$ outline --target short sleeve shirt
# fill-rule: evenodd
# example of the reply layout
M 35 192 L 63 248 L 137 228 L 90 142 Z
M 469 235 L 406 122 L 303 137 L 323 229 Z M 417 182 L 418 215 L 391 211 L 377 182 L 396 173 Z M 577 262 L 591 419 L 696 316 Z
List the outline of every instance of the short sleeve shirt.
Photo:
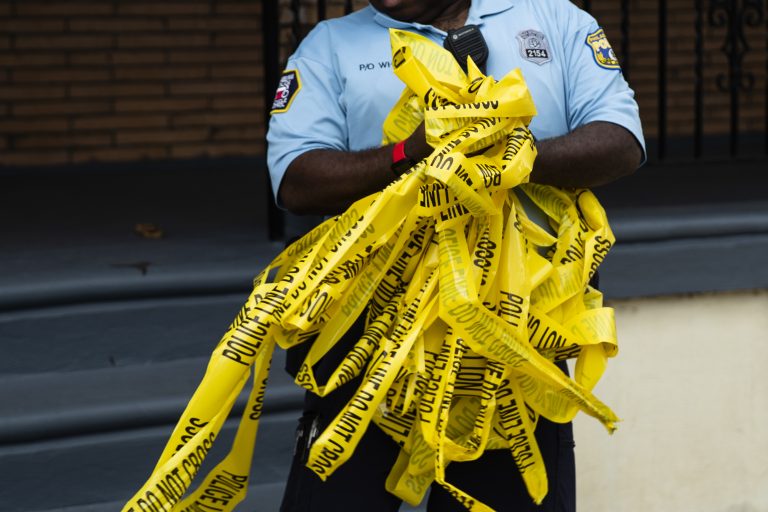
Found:
M 275 197 L 288 165 L 299 155 L 311 149 L 361 150 L 379 146 L 382 139 L 382 123 L 402 92 L 404 85 L 393 73 L 388 28 L 397 28 L 416 32 L 442 46 L 446 33 L 432 26 L 397 21 L 369 6 L 347 16 L 318 23 L 289 59 L 275 98 L 268 134 L 268 163 Z M 563 135 L 589 122 L 604 121 L 615 123 L 629 130 L 644 149 L 645 145 L 636 102 L 604 34 L 595 19 L 566 0 L 473 0 L 466 23 L 479 26 L 489 48 L 486 73 L 500 79 L 512 69 L 520 68 L 529 88 L 538 112 L 529 127 L 537 140 Z M 427 62 L 428 66 L 447 65 L 440 62 Z

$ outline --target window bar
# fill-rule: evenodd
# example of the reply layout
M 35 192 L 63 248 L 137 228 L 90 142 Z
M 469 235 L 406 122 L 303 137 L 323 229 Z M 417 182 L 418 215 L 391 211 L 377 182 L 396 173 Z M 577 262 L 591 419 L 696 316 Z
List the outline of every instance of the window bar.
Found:
M 694 158 L 699 159 L 702 155 L 703 123 L 703 20 L 703 0 L 696 0 L 695 5 L 695 52 L 694 77 Z
M 317 5 L 317 17 L 318 21 L 326 20 L 327 16 L 326 0 L 318 0 Z
M 630 29 L 630 25 L 629 0 L 621 0 L 621 18 L 620 29 L 622 37 L 621 46 L 622 71 L 627 81 L 629 81 L 630 71 L 630 55 L 629 51 L 630 45 L 630 39 L 629 35 Z
M 303 37 L 302 35 L 300 13 L 301 9 L 300 0 L 291 0 L 290 4 L 290 8 L 292 16 L 291 28 L 293 48 L 295 50 Z
M 658 7 L 658 21 L 659 25 L 658 30 L 659 34 L 658 61 L 659 70 L 658 77 L 658 132 L 657 136 L 658 142 L 658 159 L 662 160 L 666 157 L 667 131 L 667 46 L 668 38 L 667 31 L 668 27 L 667 20 L 666 0 L 659 0 Z
M 279 60 L 280 32 L 278 0 L 265 0 L 263 4 L 262 19 L 262 47 L 264 67 L 264 93 L 265 103 L 264 107 L 265 123 L 265 129 L 268 125 L 270 116 L 269 112 L 271 106 L 270 99 L 276 90 L 281 71 L 281 66 Z M 270 186 L 265 189 L 267 204 L 267 224 L 268 236 L 270 240 L 279 240 L 284 238 L 285 230 L 285 216 L 283 211 L 276 206 Z M 269 183 L 269 176 L 267 172 L 267 183 Z
M 765 82 L 765 95 L 764 102 L 765 110 L 764 117 L 765 121 L 764 130 L 764 134 L 765 138 L 764 143 L 764 150 L 766 155 L 768 155 L 768 5 L 759 5 L 758 9 L 758 13 L 754 22 L 753 26 L 758 27 L 762 25 L 765 30 L 765 74 L 764 78 Z
M 729 12 L 729 17 L 728 32 L 727 36 L 728 40 L 724 49 L 728 57 L 728 85 L 730 100 L 730 156 L 734 157 L 738 154 L 739 144 L 739 121 L 740 111 L 739 107 L 741 78 L 741 59 L 738 53 L 740 29 L 739 22 L 739 16 L 734 11 L 736 2 L 732 2 L 728 8 Z

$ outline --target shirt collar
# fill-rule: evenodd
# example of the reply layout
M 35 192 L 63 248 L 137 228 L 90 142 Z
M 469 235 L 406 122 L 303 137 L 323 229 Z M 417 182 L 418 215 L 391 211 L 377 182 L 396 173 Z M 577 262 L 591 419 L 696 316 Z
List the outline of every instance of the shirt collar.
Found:
M 488 16 L 500 13 L 513 7 L 514 0 L 472 0 L 468 15 L 467 24 L 483 25 L 482 18 Z M 374 11 L 374 18 L 377 23 L 388 28 L 414 28 L 418 30 L 426 30 L 444 34 L 445 32 L 432 26 L 418 23 L 409 23 L 396 20 L 377 10 L 371 5 L 368 7 Z

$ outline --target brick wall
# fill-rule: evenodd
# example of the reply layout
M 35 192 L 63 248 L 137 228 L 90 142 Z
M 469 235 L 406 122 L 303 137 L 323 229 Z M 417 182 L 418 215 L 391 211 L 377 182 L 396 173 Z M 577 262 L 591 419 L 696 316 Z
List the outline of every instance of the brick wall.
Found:
M 0 166 L 49 165 L 139 160 L 254 155 L 263 154 L 264 100 L 262 70 L 260 1 L 215 1 L 181 0 L 127 1 L 6 0 L 0 4 Z
M 14 166 L 232 156 L 258 156 L 263 154 L 264 102 L 273 92 L 263 90 L 261 30 L 261 0 L 154 0 L 7 0 L 0 3 L 0 165 Z M 630 53 L 622 56 L 619 3 L 614 0 L 592 0 L 592 11 L 606 30 L 636 92 L 647 136 L 658 134 L 658 3 L 630 1 Z M 693 133 L 694 105 L 693 47 L 695 14 L 692 0 L 669 0 L 667 127 L 669 135 L 689 136 Z M 729 95 L 717 90 L 717 75 L 728 70 L 722 50 L 726 29 L 706 27 L 704 33 L 705 134 L 729 133 Z M 744 67 L 755 74 L 754 86 L 740 95 L 741 131 L 765 131 L 765 26 L 745 31 L 752 50 L 746 57 Z M 300 0 L 301 23 L 296 27 L 290 11 L 291 0 L 280 0 L 281 57 L 284 62 L 292 46 L 292 32 L 309 30 L 318 17 L 317 1 Z M 326 16 L 331 17 L 343 14 L 344 0 L 326 0 Z M 366 0 L 353 0 L 356 9 L 367 4 Z

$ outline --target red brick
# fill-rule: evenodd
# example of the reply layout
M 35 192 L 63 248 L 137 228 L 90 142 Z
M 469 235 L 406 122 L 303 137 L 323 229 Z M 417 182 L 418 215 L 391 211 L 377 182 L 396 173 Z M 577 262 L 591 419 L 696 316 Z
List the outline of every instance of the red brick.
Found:
M 115 78 L 118 80 L 181 80 L 205 78 L 208 72 L 205 66 L 187 66 L 183 67 L 161 66 L 156 66 L 152 67 L 119 67 L 115 69 Z
M 220 47 L 260 47 L 262 43 L 262 38 L 260 34 L 246 33 L 220 33 L 215 35 L 214 42 L 215 46 Z
M 95 116 L 81 117 L 73 120 L 73 128 L 77 130 L 82 129 L 106 129 L 129 128 L 151 128 L 168 126 L 168 118 L 164 115 L 140 115 L 123 114 L 119 115 Z
M 22 19 L 15 17 L 8 19 L 0 19 L 0 33 L 27 33 L 32 32 L 36 33 L 49 32 L 63 32 L 65 25 L 64 20 L 44 19 Z
M 164 94 L 166 88 L 161 84 L 118 84 L 86 85 L 71 85 L 69 93 L 71 97 L 102 97 L 155 96 Z
M 235 62 L 244 62 L 258 64 L 261 62 L 261 52 L 250 50 L 236 50 L 238 49 L 225 50 L 221 49 L 215 50 L 202 49 L 198 51 L 172 50 L 169 53 L 169 62 L 174 63 L 203 62 L 214 62 L 218 63 Z
M 260 15 L 262 11 L 261 2 L 255 1 L 239 1 L 235 2 L 233 1 L 225 2 L 219 1 L 215 3 L 215 9 L 217 14 L 241 14 Z
M 238 110 L 236 111 L 212 111 L 204 113 L 184 114 L 180 114 L 173 117 L 173 122 L 174 126 L 181 126 L 204 125 L 208 126 L 219 125 L 225 126 L 254 124 L 263 118 L 263 112 L 252 110 Z
M 20 35 L 16 37 L 15 47 L 19 49 L 87 49 L 111 47 L 113 37 L 105 35 L 90 35 L 68 34 L 66 35 Z
M 259 66 L 238 64 L 240 65 L 223 65 L 219 66 L 215 65 L 212 67 L 211 74 L 212 78 L 227 78 L 240 77 L 244 78 L 248 77 L 253 78 L 263 78 L 263 69 Z
M 162 49 L 157 51 L 116 51 L 112 52 L 112 61 L 116 64 L 157 64 L 166 62 L 165 52 Z
M 92 147 L 93 146 L 107 146 L 111 144 L 111 135 L 106 133 L 76 134 L 61 134 L 41 136 L 18 136 L 15 140 L 15 146 L 21 149 L 48 148 Z
M 265 135 L 263 125 L 257 126 L 246 126 L 227 128 L 216 128 L 213 133 L 212 139 L 218 141 L 224 141 L 245 140 L 249 141 L 262 139 Z
M 197 158 L 207 156 L 206 146 L 202 144 L 194 144 L 192 145 L 178 145 L 170 147 L 170 155 L 172 159 Z
M 72 159 L 73 163 L 96 162 L 107 162 L 130 161 L 164 158 L 169 154 L 164 146 L 149 146 L 147 147 L 124 148 L 74 149 Z
M 38 53 L 21 53 L 15 52 L 13 53 L 6 53 L 0 54 L 0 66 L 17 67 L 47 66 L 64 65 L 67 63 L 67 56 L 65 52 L 55 53 L 48 53 L 44 54 Z
M 47 85 L 43 86 L 15 85 L 9 86 L 0 86 L 0 100 L 40 99 L 45 99 L 64 98 L 66 91 L 66 87 L 62 85 L 60 86 L 51 86 Z
M 175 145 L 171 148 L 171 157 L 176 158 L 190 158 L 206 156 L 211 157 L 236 156 L 255 156 L 263 153 L 263 144 L 232 142 L 220 142 L 213 144 Z
M 13 81 L 18 83 L 21 82 L 88 82 L 106 80 L 110 79 L 110 71 L 107 69 L 82 69 L 62 68 L 58 69 L 54 68 L 32 68 L 30 69 L 17 69 L 13 71 Z
M 80 15 L 89 16 L 108 15 L 113 13 L 112 2 L 101 1 L 87 2 L 48 2 L 29 0 L 15 1 L 17 14 L 21 16 L 73 16 Z
M 74 65 L 84 65 L 91 66 L 95 65 L 100 66 L 107 66 L 112 64 L 112 52 L 107 50 L 102 51 L 83 51 L 69 52 L 69 64 Z
M 262 31 L 262 25 L 261 20 L 257 17 L 221 17 L 217 18 L 213 17 L 199 18 L 201 17 L 182 18 L 173 17 L 168 19 L 168 30 L 214 31 L 241 31 L 245 30 Z
M 25 118 L 23 119 L 4 119 L 0 120 L 0 133 L 23 133 L 58 132 L 68 130 L 68 121 L 64 118 Z
M 200 98 L 191 97 L 187 98 L 173 98 L 151 99 L 118 99 L 115 103 L 115 110 L 118 112 L 175 112 L 193 110 L 202 110 L 206 108 L 209 102 L 207 98 Z
M 200 82 L 174 83 L 170 85 L 171 95 L 182 94 L 255 94 L 259 92 L 260 88 L 260 84 L 244 81 L 220 81 L 216 82 Z
M 209 34 L 191 33 L 184 34 L 119 34 L 117 42 L 119 48 L 171 48 L 200 47 L 207 46 L 211 43 Z
M 336 5 L 330 4 L 327 8 L 328 17 L 339 17 L 344 15 L 345 11 L 343 3 L 336 2 Z M 357 5 L 353 8 L 356 10 L 368 5 L 367 0 L 363 2 L 356 2 Z
M 293 16 L 290 10 L 284 8 L 279 10 L 280 21 L 281 26 L 289 26 L 293 21 Z
M 205 141 L 209 135 L 209 128 L 190 128 L 192 129 L 170 130 L 149 130 L 117 132 L 117 145 L 142 143 L 149 144 L 166 144 Z
M 13 116 L 19 116 L 61 115 L 72 114 L 81 114 L 107 112 L 111 111 L 111 102 L 102 100 L 94 101 L 67 101 L 45 102 L 38 101 L 33 103 L 26 103 L 16 102 L 13 106 Z
M 164 23 L 162 19 L 142 18 L 143 19 L 129 18 L 84 18 L 82 19 L 72 19 L 69 23 L 69 29 L 73 32 L 102 32 L 119 33 L 137 31 L 164 31 Z
M 234 96 L 214 97 L 212 105 L 213 110 L 228 109 L 235 109 L 246 108 L 257 109 L 264 108 L 264 98 L 260 95 L 249 95 L 245 96 Z
M 118 9 L 120 14 L 124 14 L 144 16 L 150 16 L 165 15 L 170 16 L 196 14 L 206 15 L 210 14 L 210 6 L 211 2 L 203 1 L 182 0 L 175 2 L 164 1 L 152 2 L 145 2 L 133 1 L 120 3 Z
M 33 151 L 26 151 L 22 152 L 18 151 L 0 153 L 0 165 L 11 166 L 57 165 L 69 163 L 69 152 L 60 150 L 56 151 L 43 151 L 35 150 Z

